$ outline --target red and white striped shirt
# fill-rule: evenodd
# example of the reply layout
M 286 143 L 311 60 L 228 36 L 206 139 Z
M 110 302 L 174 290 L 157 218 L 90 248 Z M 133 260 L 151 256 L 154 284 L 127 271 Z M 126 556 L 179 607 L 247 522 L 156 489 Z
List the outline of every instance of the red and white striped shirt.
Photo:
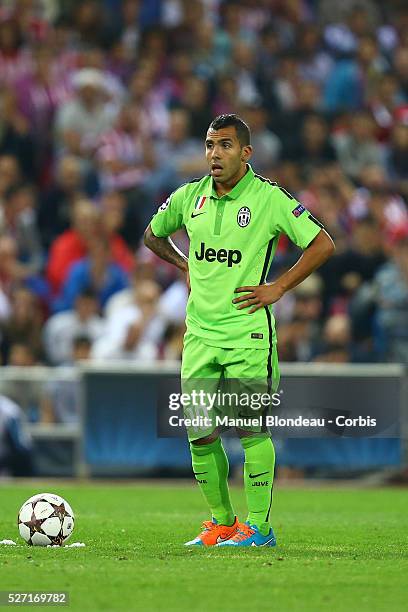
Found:
M 148 171 L 144 163 L 144 157 L 141 136 L 114 129 L 102 136 L 97 151 L 97 158 L 100 164 L 101 169 L 100 174 L 102 189 L 108 191 L 129 189 L 140 185 L 145 178 Z M 109 171 L 103 163 L 111 161 L 117 161 L 128 165 L 128 167 L 117 172 Z
M 10 85 L 18 81 L 28 77 L 32 74 L 33 64 L 32 55 L 30 51 L 26 49 L 21 49 L 10 55 L 0 52 L 0 85 Z

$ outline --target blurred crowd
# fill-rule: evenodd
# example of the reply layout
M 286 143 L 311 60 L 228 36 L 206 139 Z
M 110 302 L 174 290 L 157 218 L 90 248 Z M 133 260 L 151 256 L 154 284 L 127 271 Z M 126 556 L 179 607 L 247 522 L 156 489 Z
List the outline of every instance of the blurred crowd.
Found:
M 322 221 L 338 246 L 334 258 L 276 305 L 280 359 L 286 361 L 366 362 L 389 361 L 408 362 L 408 5 L 404 1 L 342 0 L 81 0 L 16 0 L 0 4 L 0 363 L 8 365 L 69 365 L 83 359 L 128 360 L 180 359 L 187 291 L 183 275 L 148 252 L 140 239 L 154 211 L 179 184 L 206 173 L 203 142 L 207 127 L 215 114 L 237 112 L 251 125 L 254 171 L 280 183 Z M 272 279 L 298 259 L 298 250 L 282 236 L 270 275 Z M 187 250 L 187 237 L 181 232 L 177 244 Z

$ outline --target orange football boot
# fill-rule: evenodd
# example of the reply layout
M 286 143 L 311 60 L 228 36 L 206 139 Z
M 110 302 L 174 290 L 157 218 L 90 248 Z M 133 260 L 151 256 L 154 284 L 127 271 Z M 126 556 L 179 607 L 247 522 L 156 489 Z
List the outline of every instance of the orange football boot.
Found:
M 211 520 L 203 522 L 203 530 L 197 537 L 190 541 L 185 543 L 185 546 L 193 546 L 197 545 L 202 546 L 214 546 L 220 543 L 228 540 L 236 534 L 239 524 L 237 517 L 235 517 L 235 520 L 232 526 L 223 525 L 218 523 L 214 518 Z

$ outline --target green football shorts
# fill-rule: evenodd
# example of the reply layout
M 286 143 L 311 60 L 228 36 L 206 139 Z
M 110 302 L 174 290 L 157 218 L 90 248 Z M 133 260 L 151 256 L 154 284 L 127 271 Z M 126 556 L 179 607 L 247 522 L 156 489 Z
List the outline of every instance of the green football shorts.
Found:
M 269 436 L 265 423 L 265 415 L 270 413 L 272 402 L 272 396 L 278 389 L 280 377 L 276 343 L 267 349 L 229 348 L 214 347 L 204 343 L 203 339 L 187 332 L 184 339 L 181 373 L 182 391 L 189 399 L 188 405 L 183 405 L 185 424 L 190 442 L 208 436 L 217 428 L 220 432 L 233 426 L 263 436 Z

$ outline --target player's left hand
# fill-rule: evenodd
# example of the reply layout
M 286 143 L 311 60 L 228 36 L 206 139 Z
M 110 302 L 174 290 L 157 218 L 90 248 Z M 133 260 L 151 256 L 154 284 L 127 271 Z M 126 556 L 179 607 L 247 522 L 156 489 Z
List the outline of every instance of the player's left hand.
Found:
M 232 300 L 233 304 L 241 303 L 238 309 L 250 308 L 249 313 L 250 314 L 265 306 L 276 302 L 283 296 L 284 292 L 283 288 L 276 283 L 270 283 L 257 286 L 246 286 L 235 289 L 235 293 L 241 293 L 245 292 L 245 294 Z

